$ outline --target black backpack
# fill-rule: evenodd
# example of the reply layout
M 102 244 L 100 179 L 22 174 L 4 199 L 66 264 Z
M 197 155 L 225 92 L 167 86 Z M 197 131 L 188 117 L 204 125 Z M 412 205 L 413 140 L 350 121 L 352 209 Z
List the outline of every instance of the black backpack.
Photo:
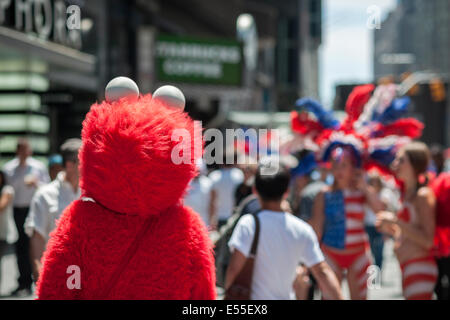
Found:
M 224 287 L 226 270 L 228 266 L 231 255 L 230 251 L 228 247 L 228 243 L 235 228 L 240 218 L 246 214 L 255 214 L 261 210 L 259 202 L 256 196 L 252 194 L 243 199 L 240 204 L 235 210 L 232 216 L 228 219 L 226 224 L 221 227 L 216 241 L 214 241 L 215 247 L 214 247 L 216 270 L 216 283 L 218 287 Z

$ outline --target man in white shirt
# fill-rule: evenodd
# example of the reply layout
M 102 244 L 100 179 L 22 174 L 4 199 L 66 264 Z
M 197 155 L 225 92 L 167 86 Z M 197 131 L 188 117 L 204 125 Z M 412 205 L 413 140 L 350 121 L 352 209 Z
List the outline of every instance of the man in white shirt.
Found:
M 260 225 L 259 241 L 255 259 L 251 289 L 251 300 L 287 300 L 295 298 L 293 285 L 297 275 L 296 271 L 299 263 L 303 263 L 306 267 L 310 269 L 317 281 L 321 290 L 333 299 L 342 299 L 342 293 L 336 276 L 325 261 L 315 234 L 313 230 L 309 225 L 293 215 L 282 210 L 281 203 L 287 195 L 290 177 L 288 169 L 281 166 L 275 174 L 264 175 L 263 164 L 260 164 L 255 178 L 255 190 L 261 204 L 262 210 L 258 214 Z M 255 230 L 255 223 L 253 215 L 245 215 L 239 221 L 229 241 L 229 246 L 232 253 L 229 266 L 226 274 L 225 289 L 229 288 L 242 269 L 250 252 Z
M 235 201 L 235 193 L 237 186 L 244 181 L 244 175 L 240 169 L 224 163 L 223 167 L 210 173 L 209 178 L 211 179 L 212 183 L 211 201 L 210 222 L 213 227 L 219 228 L 226 223 L 233 213 Z
M 37 281 L 40 272 L 41 264 L 41 258 L 45 249 L 50 233 L 55 227 L 56 222 L 67 206 L 80 197 L 78 161 L 78 152 L 81 146 L 81 139 L 68 139 L 61 147 L 61 154 L 63 158 L 63 162 L 64 170 L 58 173 L 57 178 L 47 185 L 42 187 L 37 191 L 32 200 L 28 216 L 24 225 L 26 233 L 30 238 L 30 248 L 33 273 L 33 278 Z
M 29 238 L 25 233 L 23 228 L 24 222 L 28 213 L 31 200 L 38 187 L 42 186 L 50 181 L 47 170 L 44 164 L 31 157 L 32 151 L 27 139 L 18 139 L 16 158 L 6 163 L 3 168 L 7 178 L 7 183 L 13 187 L 14 191 L 13 210 L 14 220 L 19 236 L 17 242 L 15 243 L 16 249 L 17 262 L 19 271 L 18 288 L 12 292 L 12 295 L 18 296 L 22 296 L 31 294 L 32 279 L 31 274 L 31 266 L 29 256 Z

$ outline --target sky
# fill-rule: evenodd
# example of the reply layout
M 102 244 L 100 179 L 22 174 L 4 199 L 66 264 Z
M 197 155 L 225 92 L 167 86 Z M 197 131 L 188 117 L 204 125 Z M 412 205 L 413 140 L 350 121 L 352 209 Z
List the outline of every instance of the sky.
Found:
M 328 107 L 332 106 L 335 92 L 335 85 L 341 83 L 365 82 L 373 80 L 373 72 L 372 59 L 373 45 L 372 30 L 367 26 L 367 22 L 370 18 L 371 14 L 367 12 L 368 8 L 373 5 L 377 6 L 381 15 L 381 29 L 383 20 L 391 10 L 395 8 L 397 0 L 323 0 L 323 22 L 322 29 L 323 35 L 322 44 L 319 50 L 319 77 L 320 81 L 319 86 L 320 98 L 323 104 Z

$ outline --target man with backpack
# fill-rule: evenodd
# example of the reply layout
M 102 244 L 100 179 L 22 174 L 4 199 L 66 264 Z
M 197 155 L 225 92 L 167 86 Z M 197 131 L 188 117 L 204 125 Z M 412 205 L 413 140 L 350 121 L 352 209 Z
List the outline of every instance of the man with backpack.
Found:
M 293 215 L 282 210 L 282 203 L 287 194 L 290 179 L 289 170 L 280 164 L 275 173 L 268 174 L 265 169 L 274 167 L 272 161 L 278 161 L 277 157 L 260 162 L 255 178 L 255 190 L 261 206 L 261 211 L 253 215 L 249 214 L 245 215 L 239 220 L 228 244 L 232 253 L 225 279 L 225 290 L 230 289 L 246 264 L 247 259 L 253 258 L 250 254 L 255 234 L 260 235 L 255 238 L 257 243 L 253 269 L 251 275 L 250 300 L 289 300 L 295 297 L 293 286 L 294 281 L 297 275 L 296 270 L 300 262 L 308 267 L 318 282 L 321 289 L 330 299 L 342 299 L 342 294 L 340 286 L 332 270 L 325 261 L 314 232 L 309 225 Z M 255 227 L 259 221 L 259 228 Z
M 216 281 L 217 286 L 223 288 L 225 280 L 225 273 L 229 263 L 231 255 L 228 246 L 228 242 L 232 235 L 233 231 L 241 217 L 246 214 L 253 214 L 260 211 L 261 207 L 257 197 L 255 194 L 251 194 L 242 200 L 239 206 L 235 210 L 232 216 L 227 221 L 226 225 L 222 226 L 218 232 L 217 239 L 214 244 L 216 271 L 217 274 Z

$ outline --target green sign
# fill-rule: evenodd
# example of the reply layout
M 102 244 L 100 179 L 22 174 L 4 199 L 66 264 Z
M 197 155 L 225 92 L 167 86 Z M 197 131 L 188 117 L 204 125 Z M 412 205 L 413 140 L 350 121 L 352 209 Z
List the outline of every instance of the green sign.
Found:
M 156 42 L 156 68 L 157 76 L 160 81 L 205 84 L 214 84 L 238 86 L 241 84 L 242 63 L 243 57 L 241 44 L 237 41 L 222 39 L 211 40 L 188 37 L 183 37 L 168 35 L 159 35 Z

